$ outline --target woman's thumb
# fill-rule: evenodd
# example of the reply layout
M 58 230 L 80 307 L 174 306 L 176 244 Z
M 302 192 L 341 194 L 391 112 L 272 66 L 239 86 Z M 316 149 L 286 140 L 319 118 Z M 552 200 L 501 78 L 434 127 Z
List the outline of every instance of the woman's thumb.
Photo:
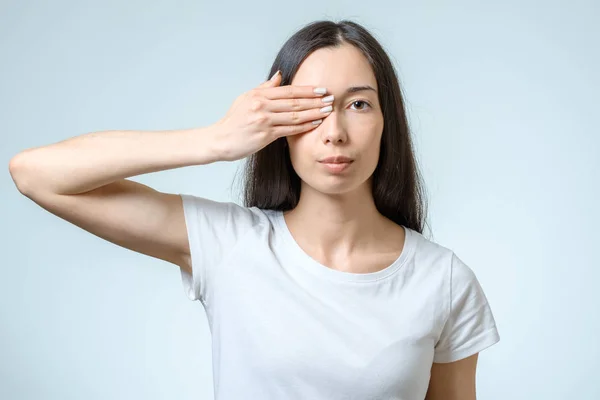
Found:
M 265 88 L 268 87 L 274 87 L 278 85 L 281 81 L 281 73 L 279 69 L 268 81 L 263 82 L 260 86 Z

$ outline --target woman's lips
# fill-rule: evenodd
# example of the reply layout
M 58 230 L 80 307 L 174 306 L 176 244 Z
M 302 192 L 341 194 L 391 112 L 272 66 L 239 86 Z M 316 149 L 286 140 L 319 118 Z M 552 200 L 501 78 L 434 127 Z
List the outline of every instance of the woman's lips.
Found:
M 344 171 L 349 168 L 349 167 L 352 163 L 352 161 L 348 162 L 321 162 L 320 164 L 324 166 L 329 172 L 335 173 L 339 173 Z

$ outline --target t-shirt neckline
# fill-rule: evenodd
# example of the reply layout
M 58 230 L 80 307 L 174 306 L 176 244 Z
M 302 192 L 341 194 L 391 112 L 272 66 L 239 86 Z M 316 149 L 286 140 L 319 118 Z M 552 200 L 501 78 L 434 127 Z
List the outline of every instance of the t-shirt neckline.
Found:
M 302 266 L 314 274 L 334 281 L 347 282 L 360 282 L 364 283 L 378 281 L 391 276 L 401 268 L 406 263 L 413 253 L 416 239 L 415 234 L 411 229 L 405 226 L 401 225 L 405 231 L 405 242 L 401 253 L 393 263 L 386 267 L 378 271 L 365 273 L 356 273 L 336 270 L 328 267 L 320 263 L 305 252 L 296 241 L 290 231 L 285 220 L 283 211 L 275 211 L 275 217 L 276 223 L 280 229 L 283 237 L 283 244 L 289 252 L 293 255 L 295 259 L 299 260 Z

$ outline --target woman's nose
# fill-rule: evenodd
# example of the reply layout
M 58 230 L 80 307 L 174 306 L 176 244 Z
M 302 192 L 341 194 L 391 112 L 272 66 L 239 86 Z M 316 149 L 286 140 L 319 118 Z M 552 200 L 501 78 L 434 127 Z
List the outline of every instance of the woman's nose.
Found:
M 329 142 L 338 144 L 347 142 L 347 134 L 342 117 L 341 113 L 339 113 L 334 109 L 323 121 L 320 127 L 321 131 L 322 139 L 325 144 Z

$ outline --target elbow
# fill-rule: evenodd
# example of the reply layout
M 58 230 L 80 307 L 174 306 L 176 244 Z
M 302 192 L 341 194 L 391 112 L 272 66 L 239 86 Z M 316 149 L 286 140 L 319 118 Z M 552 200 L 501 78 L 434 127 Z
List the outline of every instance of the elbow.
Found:
M 28 196 L 31 190 L 30 177 L 28 171 L 28 163 L 27 150 L 12 157 L 9 162 L 9 172 L 14 183 L 17 188 L 22 195 Z

